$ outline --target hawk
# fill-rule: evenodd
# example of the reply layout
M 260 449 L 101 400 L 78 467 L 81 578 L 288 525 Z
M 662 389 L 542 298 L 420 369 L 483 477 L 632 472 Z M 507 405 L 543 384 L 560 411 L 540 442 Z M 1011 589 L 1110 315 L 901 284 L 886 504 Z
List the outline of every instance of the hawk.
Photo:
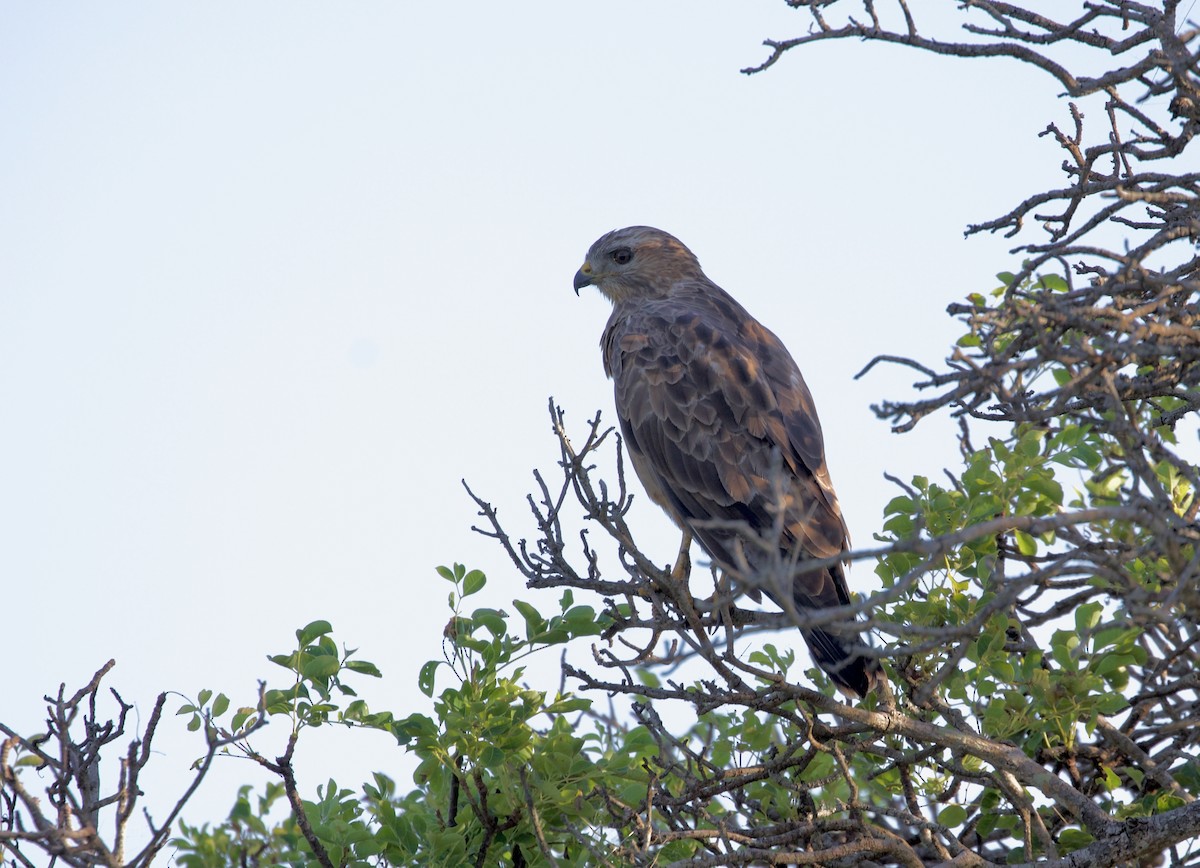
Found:
M 636 226 L 612 231 L 594 242 L 574 279 L 574 291 L 593 284 L 614 306 L 601 340 L 605 371 L 614 382 L 616 411 L 631 461 L 650 498 L 664 509 L 685 534 L 680 564 L 684 564 L 690 533 L 725 573 L 743 578 L 745 565 L 761 572 L 771 563 L 794 567 L 799 559 L 834 557 L 848 549 L 848 533 L 825 462 L 822 433 L 813 400 L 797 365 L 781 341 L 704 274 L 695 255 L 675 237 L 654 227 Z M 854 629 L 827 630 L 817 627 L 802 630 L 813 658 L 843 692 L 864 696 L 873 682 L 876 664 L 864 654 Z M 784 585 L 762 582 L 761 586 L 782 608 L 802 611 L 847 605 L 850 601 L 841 562 L 816 571 L 796 571 Z M 767 553 L 748 539 L 747 528 L 761 539 L 779 540 L 780 551 Z

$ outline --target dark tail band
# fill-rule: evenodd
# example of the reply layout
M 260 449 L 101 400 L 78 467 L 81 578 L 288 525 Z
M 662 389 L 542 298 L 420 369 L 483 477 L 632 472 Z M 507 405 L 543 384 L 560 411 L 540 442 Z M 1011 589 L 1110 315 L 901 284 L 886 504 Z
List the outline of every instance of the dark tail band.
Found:
M 828 674 L 838 688 L 844 693 L 851 693 L 860 698 L 864 697 L 872 688 L 878 668 L 877 660 L 862 656 L 847 646 L 846 639 L 821 629 L 814 629 L 801 632 L 814 660 L 820 668 Z

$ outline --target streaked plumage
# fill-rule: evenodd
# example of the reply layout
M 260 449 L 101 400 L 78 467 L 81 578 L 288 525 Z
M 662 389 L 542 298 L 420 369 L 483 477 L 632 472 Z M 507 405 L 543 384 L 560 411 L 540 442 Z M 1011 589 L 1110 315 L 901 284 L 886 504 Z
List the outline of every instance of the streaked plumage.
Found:
M 777 501 L 771 479 L 772 460 L 781 469 L 787 501 L 781 545 L 783 558 L 828 558 L 848 549 L 848 534 L 825 463 L 821 429 L 811 396 L 796 364 L 780 340 L 704 274 L 695 255 L 673 236 L 651 227 L 630 227 L 609 233 L 594 243 L 575 279 L 575 289 L 594 284 L 615 305 L 601 341 L 606 372 L 614 382 L 616 409 L 632 463 L 649 496 L 685 531 L 690 531 L 722 569 L 738 577 L 738 547 L 756 568 L 765 560 L 733 530 L 703 525 L 713 521 L 741 521 L 760 534 L 769 533 L 775 521 L 770 506 Z M 803 631 L 814 658 L 841 688 L 863 696 L 871 684 L 872 662 L 855 654 L 855 636 L 816 629 Z M 792 601 L 798 609 L 818 609 L 850 603 L 841 564 L 822 570 L 797 575 L 792 580 Z M 780 593 L 763 587 L 781 606 Z

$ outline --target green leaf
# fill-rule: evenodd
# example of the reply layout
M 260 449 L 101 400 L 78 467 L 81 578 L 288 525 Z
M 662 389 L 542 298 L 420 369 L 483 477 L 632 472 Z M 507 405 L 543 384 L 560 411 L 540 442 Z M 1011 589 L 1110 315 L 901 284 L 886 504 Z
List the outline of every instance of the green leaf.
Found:
M 561 627 L 557 627 L 534 635 L 530 637 L 530 641 L 546 645 L 562 644 L 568 641 L 571 637 L 567 630 Z
M 274 690 L 267 691 L 264 697 L 266 709 L 268 714 L 282 714 L 290 713 L 292 706 L 292 702 L 295 697 L 292 691 Z
M 499 638 L 507 633 L 507 625 L 503 617 L 497 610 L 489 608 L 480 608 L 473 611 L 471 619 L 474 625 L 485 627 L 493 636 Z
M 1102 715 L 1109 716 L 1115 714 L 1125 709 L 1128 705 L 1127 700 L 1119 694 L 1114 693 L 1110 693 L 1099 697 L 1094 708 Z
M 1102 615 L 1103 605 L 1098 602 L 1092 602 L 1081 605 L 1077 608 L 1075 614 L 1075 620 L 1076 630 L 1081 634 L 1090 630 L 1098 624 Z
M 484 587 L 486 583 L 486 578 L 484 572 L 477 570 L 473 570 L 466 574 L 463 580 L 463 587 L 462 596 L 465 597 L 476 593 Z
M 405 744 L 415 739 L 432 738 L 438 734 L 438 725 L 428 716 L 420 714 L 413 714 L 408 717 L 393 724 L 390 728 L 398 743 Z
M 1155 807 L 1157 813 L 1165 813 L 1187 804 L 1182 798 L 1171 792 L 1163 791 L 1157 797 Z
M 967 813 L 966 809 L 961 805 L 955 804 L 950 804 L 938 812 L 938 822 L 943 825 L 951 829 L 956 828 L 961 825 L 966 821 Z
M 296 657 L 295 653 L 288 655 L 269 655 L 267 659 L 279 666 L 295 671 Z
M 1051 640 L 1052 657 L 1065 671 L 1072 672 L 1077 669 L 1077 665 L 1071 656 L 1071 652 L 1078 647 L 1080 640 L 1077 634 L 1068 631 L 1058 630 L 1052 635 Z
M 525 621 L 527 637 L 531 638 L 543 632 L 546 627 L 546 621 L 535 607 L 524 601 L 514 599 L 513 604 Z
M 595 621 L 596 615 L 595 609 L 589 605 L 580 605 L 572 608 L 563 615 L 563 620 L 572 626 L 581 625 L 590 625 Z
M 1135 767 L 1129 766 L 1124 766 L 1119 770 L 1126 775 L 1139 787 L 1141 786 L 1145 778 L 1145 773 L 1141 770 Z
M 1063 505 L 1063 490 L 1061 484 L 1051 477 L 1035 472 L 1031 472 L 1025 481 L 1026 486 L 1031 490 L 1041 494 L 1056 505 Z
M 350 660 L 345 663 L 345 668 L 357 673 L 374 677 L 382 677 L 382 674 L 375 664 L 371 662 L 362 660 Z
M 661 686 L 661 681 L 658 676 L 649 670 L 643 667 L 637 667 L 633 671 L 641 684 L 651 687 L 656 688 Z M 752 652 L 751 659 L 753 660 L 754 654 L 758 653 L 761 656 L 760 652 Z M 764 660 L 764 664 L 768 663 Z
M 317 638 L 331 632 L 333 628 L 328 621 L 322 620 L 317 620 L 310 623 L 300 630 L 296 631 L 297 638 L 301 646 L 307 645 Z
M 336 656 L 325 655 L 311 657 L 302 667 L 302 674 L 305 678 L 313 680 L 323 680 L 333 676 L 340 670 L 341 665 Z
M 418 682 L 418 686 L 422 693 L 428 697 L 432 697 L 435 683 L 436 670 L 441 665 L 441 661 L 433 660 L 424 664 L 419 673 Z
M 547 714 L 563 714 L 572 712 L 585 710 L 591 707 L 592 703 L 590 699 L 579 697 L 569 697 L 561 699 L 546 707 L 543 712 Z
M 218 694 L 212 706 L 212 714 L 213 718 L 222 716 L 228 709 L 230 702 L 228 698 L 223 694 Z
M 1069 286 L 1068 282 L 1058 275 L 1052 274 L 1048 274 L 1039 276 L 1038 284 L 1040 288 L 1054 292 L 1065 292 L 1069 290 Z
M 1064 828 L 1059 835 L 1059 847 L 1063 854 L 1066 854 L 1082 848 L 1094 842 L 1094 837 L 1089 833 L 1081 829 L 1075 828 Z
M 483 747 L 480 763 L 485 769 L 495 769 L 503 766 L 508 756 L 506 752 L 493 744 L 485 744 Z
M 1019 530 L 1014 530 L 1013 533 L 1019 551 L 1022 555 L 1029 556 L 1033 556 L 1037 554 L 1038 548 L 1038 544 L 1036 539 L 1025 531 Z

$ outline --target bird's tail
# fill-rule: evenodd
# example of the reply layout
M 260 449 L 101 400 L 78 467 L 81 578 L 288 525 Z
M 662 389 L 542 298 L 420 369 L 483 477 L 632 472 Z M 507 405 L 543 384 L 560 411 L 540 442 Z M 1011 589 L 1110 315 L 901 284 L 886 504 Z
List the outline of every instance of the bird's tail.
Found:
M 801 631 L 816 664 L 826 672 L 841 692 L 863 698 L 874 685 L 879 669 L 877 660 L 859 653 L 860 645 L 851 641 L 850 637 L 838 635 L 819 628 Z

